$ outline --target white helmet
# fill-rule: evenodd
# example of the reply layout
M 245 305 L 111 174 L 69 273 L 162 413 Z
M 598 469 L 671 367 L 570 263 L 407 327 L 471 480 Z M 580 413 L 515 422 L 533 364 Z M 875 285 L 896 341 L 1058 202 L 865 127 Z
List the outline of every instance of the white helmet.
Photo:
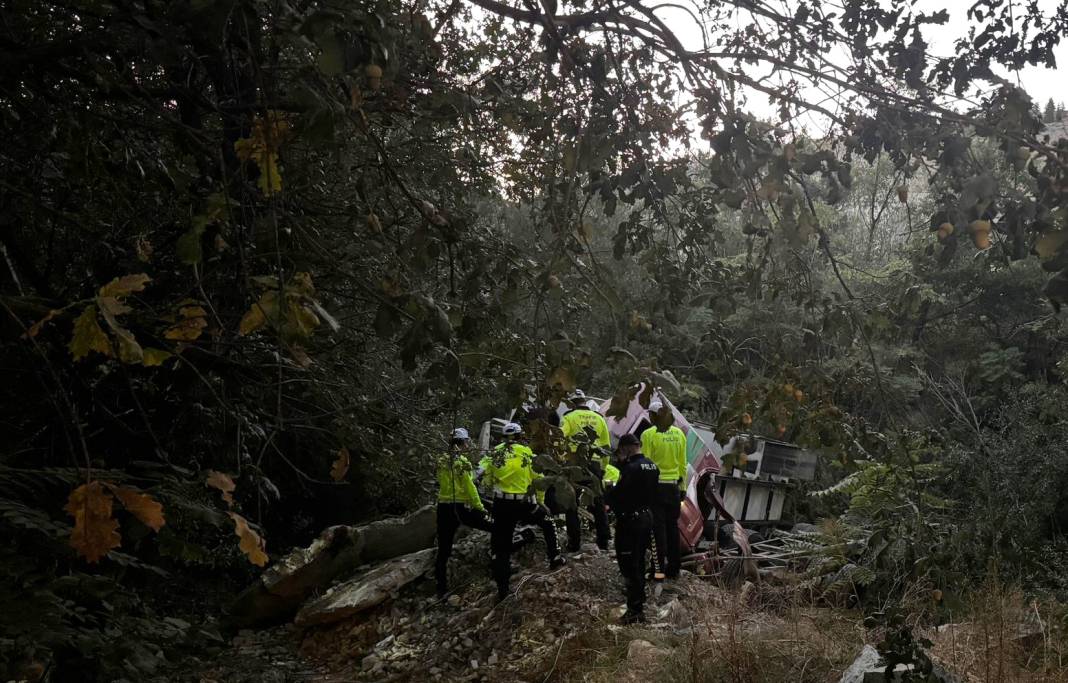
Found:
M 571 402 L 584 403 L 586 398 L 584 391 L 576 388 L 566 399 Z
M 650 403 L 648 408 L 649 412 L 657 412 L 663 408 L 663 404 L 661 400 L 655 397 Z
M 463 440 L 465 441 L 470 439 L 469 433 L 467 429 L 462 427 L 458 427 L 453 430 L 452 435 L 453 440 Z
M 522 433 L 522 427 L 518 423 L 512 422 L 508 422 L 503 426 L 502 431 L 503 435 L 508 436 L 516 435 Z

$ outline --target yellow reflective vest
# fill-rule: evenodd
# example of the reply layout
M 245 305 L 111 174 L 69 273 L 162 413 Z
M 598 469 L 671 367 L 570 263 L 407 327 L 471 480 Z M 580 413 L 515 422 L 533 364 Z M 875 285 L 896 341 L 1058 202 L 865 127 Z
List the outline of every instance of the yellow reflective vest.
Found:
M 535 480 L 540 479 L 543 475 L 534 471 L 532 466 L 534 457 L 533 451 L 527 446 L 516 443 L 502 443 L 497 446 L 492 457 L 484 460 L 485 466 L 484 480 L 488 486 L 504 493 L 518 495 L 527 494 Z M 539 491 L 538 499 L 542 500 L 544 493 Z
M 463 454 L 449 453 L 439 456 L 437 474 L 439 486 L 438 493 L 438 503 L 458 503 L 466 505 L 476 510 L 485 510 L 474 483 L 472 473 L 472 465 Z
M 685 490 L 685 479 L 687 471 L 686 448 L 686 437 L 683 431 L 675 426 L 671 426 L 665 432 L 658 431 L 656 427 L 650 427 L 643 431 L 641 437 L 641 451 L 643 455 L 657 465 L 660 471 L 659 482 L 664 483 L 673 483 L 678 482 L 680 489 Z
M 587 426 L 593 429 L 596 434 L 593 445 L 607 450 L 611 448 L 611 442 L 610 433 L 605 418 L 598 413 L 586 408 L 579 408 L 566 413 L 563 417 L 561 423 L 561 429 L 565 438 L 572 442 L 569 449 L 576 450 L 578 444 L 573 441 L 574 436 L 582 433 Z M 603 469 L 607 469 L 608 464 L 608 456 L 600 456 L 596 458 L 601 464 Z
M 619 482 L 620 472 L 618 468 L 611 464 L 606 464 L 603 479 L 604 484 L 609 484 L 613 485 Z

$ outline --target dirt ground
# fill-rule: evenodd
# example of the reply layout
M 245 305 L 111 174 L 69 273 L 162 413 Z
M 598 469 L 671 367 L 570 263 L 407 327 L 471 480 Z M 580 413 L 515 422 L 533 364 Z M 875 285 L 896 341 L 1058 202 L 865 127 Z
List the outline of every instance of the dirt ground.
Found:
M 487 538 L 474 533 L 457 545 L 450 566 L 453 594 L 443 602 L 433 596 L 433 580 L 424 578 L 375 610 L 336 624 L 302 630 L 289 626 L 260 631 L 242 631 L 208 663 L 184 678 L 199 681 L 534 681 L 836 681 L 864 643 L 860 614 L 793 604 L 780 589 L 748 584 L 737 590 L 722 589 L 708 579 L 685 573 L 679 580 L 649 586 L 646 610 L 648 624 L 624 627 L 618 624 L 623 605 L 621 580 L 613 557 L 588 544 L 563 567 L 550 572 L 538 545 L 524 549 L 513 558 L 512 596 L 495 606 L 495 588 L 488 574 Z

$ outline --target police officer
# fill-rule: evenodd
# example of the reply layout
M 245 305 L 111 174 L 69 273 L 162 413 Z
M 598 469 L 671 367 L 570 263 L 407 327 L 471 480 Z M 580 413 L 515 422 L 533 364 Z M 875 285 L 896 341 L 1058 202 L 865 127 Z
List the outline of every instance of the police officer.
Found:
M 631 434 L 625 434 L 620 439 L 616 456 L 620 473 L 619 481 L 606 494 L 608 503 L 616 516 L 616 557 L 623 577 L 627 606 L 623 619 L 624 623 L 644 622 L 643 608 L 645 597 L 645 554 L 648 547 L 653 520 L 651 509 L 654 503 L 660 474 L 656 465 L 642 455 L 638 438 Z
M 540 504 L 539 496 L 531 492 L 531 484 L 543 476 L 532 469 L 534 454 L 528 447 L 518 442 L 517 437 L 523 432 L 519 424 L 510 422 L 503 426 L 504 442 L 498 445 L 485 464 L 484 481 L 492 487 L 493 509 L 493 522 L 491 532 L 492 572 L 498 588 L 498 600 L 506 599 L 509 591 L 510 573 L 510 560 L 514 532 L 517 524 L 535 524 L 542 530 L 546 544 L 546 552 L 550 568 L 557 568 L 565 563 L 558 550 L 555 529 L 544 506 Z
M 467 429 L 461 427 L 453 430 L 449 452 L 439 456 L 437 471 L 438 484 L 437 525 L 438 549 L 435 568 L 438 598 L 444 597 L 447 592 L 447 563 L 452 551 L 456 533 L 461 525 L 490 532 L 491 525 L 472 478 L 472 465 L 466 452 L 471 445 Z
M 653 425 L 641 433 L 641 452 L 659 468 L 659 481 L 653 513 L 653 526 L 658 566 L 663 568 L 667 579 L 678 578 L 680 570 L 680 549 L 678 524 L 681 503 L 685 495 L 685 480 L 687 469 L 685 433 L 673 424 L 673 414 L 659 399 L 654 399 L 649 405 L 649 416 Z
M 602 480 L 609 458 L 605 455 L 595 455 L 591 448 L 596 448 L 606 452 L 610 449 L 610 435 L 605 417 L 591 409 L 583 390 L 577 389 L 567 398 L 570 409 L 563 417 L 561 424 L 561 430 L 568 441 L 570 450 L 573 454 L 585 440 L 580 441 L 576 437 L 585 434 L 587 429 L 592 430 L 594 437 L 589 446 L 589 478 L 583 483 L 589 485 L 594 481 Z M 603 550 L 607 550 L 611 535 L 607 516 L 605 512 L 603 496 L 596 496 L 588 508 L 594 519 L 596 545 Z M 568 538 L 568 550 L 572 552 L 579 550 L 581 545 L 581 525 L 577 507 L 564 512 Z

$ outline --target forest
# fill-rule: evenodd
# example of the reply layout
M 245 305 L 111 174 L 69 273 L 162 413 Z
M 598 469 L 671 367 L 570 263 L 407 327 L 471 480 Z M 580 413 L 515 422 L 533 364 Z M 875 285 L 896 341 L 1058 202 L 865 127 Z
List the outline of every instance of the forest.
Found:
M 275 562 L 333 525 L 355 525 L 409 513 L 435 501 L 435 462 L 454 426 L 472 429 L 525 403 L 553 406 L 575 389 L 626 403 L 638 382 L 656 383 L 685 414 L 714 426 L 717 438 L 752 432 L 799 445 L 818 456 L 817 478 L 791 495 L 787 517 L 819 526 L 789 596 L 790 610 L 831 610 L 892 663 L 915 664 L 911 680 L 953 680 L 932 672 L 927 635 L 947 624 L 976 623 L 999 647 L 974 646 L 970 681 L 1065 680 L 1068 664 L 1068 180 L 1068 120 L 1062 103 L 1035 101 L 1014 75 L 1029 67 L 1057 68 L 1055 52 L 1068 33 L 1068 1 L 977 0 L 951 15 L 908 0 L 568 0 L 5 0 L 0 14 L 0 532 L 0 681 L 406 680 L 608 680 L 634 662 L 619 631 L 585 625 L 529 663 L 518 639 L 493 654 L 519 669 L 418 670 L 321 676 L 208 670 L 234 653 L 228 605 Z M 854 656 L 804 668 L 715 639 L 641 637 L 672 652 L 657 678 L 669 681 L 836 680 Z M 1003 646 L 1037 618 L 1039 636 Z M 580 498 L 583 490 L 557 474 L 558 487 Z M 953 35 L 949 48 L 928 45 L 936 33 Z M 344 656 L 358 673 L 365 649 Z M 595 669 L 575 653 L 597 651 Z

